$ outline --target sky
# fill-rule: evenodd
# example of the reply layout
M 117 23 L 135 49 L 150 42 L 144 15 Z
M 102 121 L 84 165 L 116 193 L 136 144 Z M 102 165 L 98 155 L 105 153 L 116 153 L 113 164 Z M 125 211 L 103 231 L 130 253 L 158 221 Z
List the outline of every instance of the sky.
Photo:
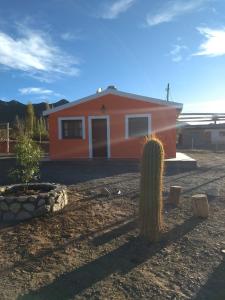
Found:
M 73 101 L 92 94 L 99 88 L 105 89 L 108 85 L 115 85 L 119 90 L 160 99 L 166 99 L 166 85 L 170 82 L 170 100 L 184 104 L 183 112 L 225 112 L 225 0 L 111 0 L 0 0 L 0 99 L 7 101 L 16 99 L 24 103 L 47 101 L 51 103 L 63 98 Z

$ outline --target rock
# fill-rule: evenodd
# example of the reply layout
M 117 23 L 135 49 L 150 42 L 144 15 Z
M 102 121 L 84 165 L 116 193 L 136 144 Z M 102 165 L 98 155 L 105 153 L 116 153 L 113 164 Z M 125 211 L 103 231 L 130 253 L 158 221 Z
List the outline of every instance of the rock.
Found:
M 100 192 L 101 192 L 101 195 L 106 196 L 110 196 L 111 194 L 110 190 L 108 188 L 104 187 L 105 188 L 102 188 Z
M 49 205 L 45 205 L 46 212 L 50 212 L 51 210 L 51 206 Z
M 3 211 L 8 211 L 8 205 L 4 202 L 0 202 L 0 209 Z
M 68 202 L 68 198 L 66 188 L 59 185 L 52 185 L 46 184 L 46 190 L 43 191 L 47 191 L 39 194 L 40 195 L 32 195 L 12 196 L 8 195 L 4 196 L 0 195 L 0 218 L 6 221 L 15 219 L 16 220 L 24 220 L 36 216 L 43 215 L 50 212 L 55 212 L 61 210 Z M 19 188 L 21 191 L 21 185 L 16 185 L 8 187 L 9 191 L 14 192 Z M 111 192 L 107 189 L 103 190 L 107 194 Z M 41 183 L 40 187 L 43 188 L 45 185 Z M 29 186 L 37 186 L 32 184 Z
M 13 211 L 11 212 L 16 213 L 20 210 L 21 206 L 19 203 L 15 202 L 16 203 L 12 203 L 9 207 L 10 211 Z
M 45 204 L 45 199 L 41 198 L 42 199 L 39 199 L 37 204 L 38 206 L 39 207 Z
M 6 187 L 0 187 L 0 193 L 4 193 L 6 189 Z
M 6 212 L 5 214 L 4 212 L 2 219 L 3 217 L 3 221 L 10 221 L 15 220 L 15 215 L 11 212 Z
M 50 198 L 46 200 L 46 204 L 51 206 L 54 205 L 55 201 L 55 198 L 54 197 L 50 197 Z
M 5 200 L 8 204 L 15 203 L 13 202 L 17 201 L 17 197 L 11 197 L 7 196 L 6 198 L 5 196 Z
M 68 203 L 68 198 L 66 193 L 64 196 L 64 205 L 67 205 Z
M 49 198 L 49 194 L 47 193 L 41 193 L 39 197 L 39 201 L 41 199 L 43 199 L 45 200 Z
M 220 196 L 220 188 L 216 187 L 210 187 L 212 188 L 208 188 L 206 192 L 207 196 L 211 197 L 210 196 L 216 197 Z
M 38 196 L 32 195 L 34 196 L 30 196 L 27 200 L 30 202 L 37 202 Z
M 62 207 L 61 203 L 57 203 L 55 204 L 54 204 L 52 208 L 52 212 L 54 212 L 58 211 L 62 209 Z
M 23 204 L 23 206 L 27 211 L 32 212 L 35 210 L 35 206 L 31 203 L 27 203 Z
M 20 211 L 16 217 L 17 220 L 24 220 L 28 219 L 32 217 L 33 216 L 29 215 L 31 214 L 25 211 L 21 211 L 21 213 Z
M 48 212 L 46 209 L 47 208 L 43 205 L 44 206 L 41 206 L 37 209 L 34 211 L 34 215 L 36 216 L 40 216 L 43 215 Z
M 53 198 L 57 197 L 58 193 L 55 191 L 51 191 L 49 194 L 50 197 L 55 197 Z
M 28 199 L 28 197 L 24 196 L 19 196 L 21 197 L 17 197 L 17 202 L 26 202 Z M 29 196 L 29 198 L 30 198 L 30 197 Z
M 62 203 L 63 199 L 64 198 L 60 195 L 56 200 L 55 202 L 59 204 Z

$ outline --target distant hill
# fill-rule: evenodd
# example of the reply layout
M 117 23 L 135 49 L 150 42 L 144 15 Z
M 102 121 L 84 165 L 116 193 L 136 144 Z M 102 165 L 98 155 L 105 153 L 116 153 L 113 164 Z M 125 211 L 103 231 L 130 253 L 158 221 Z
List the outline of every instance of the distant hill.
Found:
M 17 114 L 19 118 L 23 118 L 24 119 L 26 115 L 26 109 L 27 105 L 15 100 L 12 100 L 8 102 L 1 100 L 0 101 L 0 123 L 4 123 L 8 122 L 12 124 L 14 121 Z M 42 102 L 41 103 L 33 104 L 34 110 L 37 117 L 38 117 L 42 116 L 42 112 L 46 109 L 46 103 Z M 69 102 L 68 100 L 63 99 L 49 105 L 55 107 L 65 104 Z

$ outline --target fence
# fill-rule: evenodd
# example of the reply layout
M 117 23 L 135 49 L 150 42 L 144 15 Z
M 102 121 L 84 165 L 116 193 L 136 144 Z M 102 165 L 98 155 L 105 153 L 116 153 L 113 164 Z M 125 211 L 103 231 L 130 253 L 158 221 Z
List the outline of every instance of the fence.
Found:
M 10 145 L 9 136 L 10 130 L 9 123 L 0 123 L 0 153 L 2 152 L 8 154 L 10 153 Z
M 178 122 L 178 146 L 185 148 L 199 149 L 203 149 L 224 150 L 225 148 L 225 113 L 184 113 L 179 115 Z
M 0 154 L 12 154 L 14 153 L 14 149 L 16 144 L 16 141 L 14 140 L 7 140 L 9 141 L 0 140 Z M 37 142 L 37 143 L 45 154 L 48 154 L 49 152 L 49 143 L 48 141 L 45 141 L 41 142 Z

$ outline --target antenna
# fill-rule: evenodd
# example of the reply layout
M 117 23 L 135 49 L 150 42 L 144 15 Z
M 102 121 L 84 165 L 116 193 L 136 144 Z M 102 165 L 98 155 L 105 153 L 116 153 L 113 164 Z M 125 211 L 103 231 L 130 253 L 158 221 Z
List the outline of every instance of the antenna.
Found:
M 168 82 L 166 89 L 166 100 L 168 103 L 169 100 L 169 98 L 170 94 L 169 96 L 170 92 L 170 85 Z

